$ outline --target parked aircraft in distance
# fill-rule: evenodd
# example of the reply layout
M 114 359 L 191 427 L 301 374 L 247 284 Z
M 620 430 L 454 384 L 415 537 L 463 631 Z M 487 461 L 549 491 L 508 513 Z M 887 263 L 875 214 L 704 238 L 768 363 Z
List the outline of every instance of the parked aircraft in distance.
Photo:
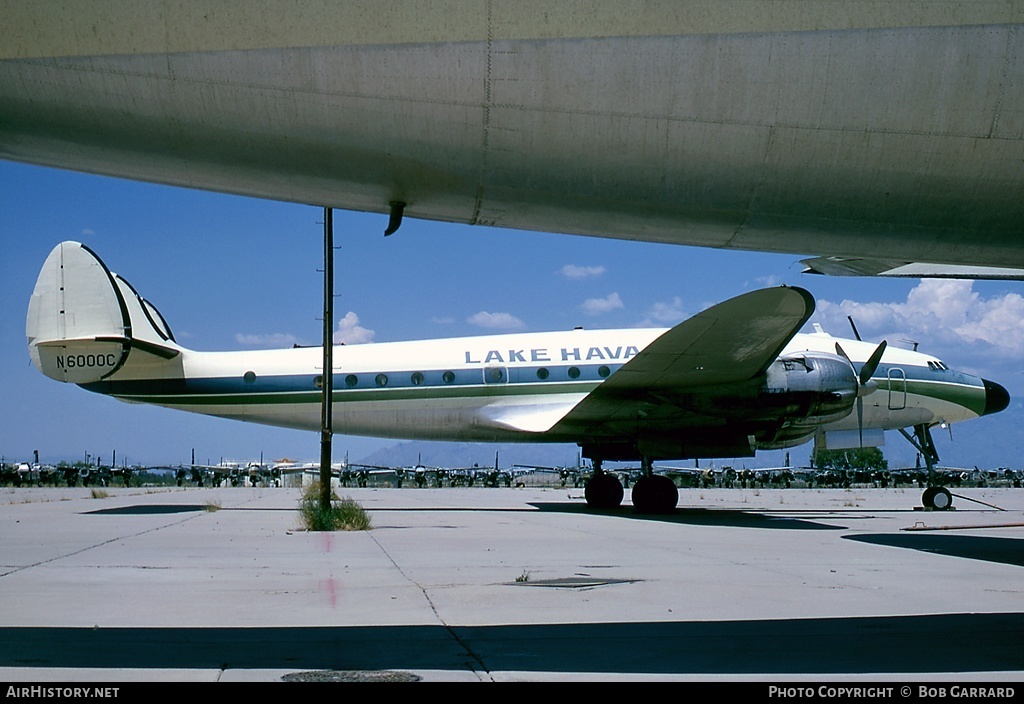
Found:
M 813 440 L 824 449 L 882 444 L 884 430 L 911 428 L 931 464 L 938 460 L 928 428 L 997 412 L 1009 405 L 1009 395 L 1001 385 L 955 370 L 929 354 L 833 337 L 824 333 L 798 334 L 815 307 L 811 295 L 801 288 L 780 287 L 754 291 L 720 303 L 670 329 L 579 330 L 341 346 L 333 350 L 333 431 L 346 434 L 412 439 L 502 442 L 576 442 L 595 468 L 585 493 L 591 506 L 618 506 L 624 493 L 619 480 L 601 469 L 605 460 L 641 461 L 644 472 L 631 489 L 634 508 L 653 512 L 673 509 L 678 498 L 674 483 L 651 470 L 654 460 L 753 456 L 758 449 L 788 448 Z M 26 327 L 31 361 L 48 377 L 121 399 L 253 422 L 303 429 L 319 429 L 322 398 L 322 350 L 315 348 L 234 352 L 198 352 L 179 345 L 157 309 L 81 243 L 67 241 L 56 246 L 44 262 L 29 304 Z M 948 508 L 950 495 L 931 486 L 925 493 L 925 505 Z
M 423 465 L 419 456 L 415 465 L 407 466 L 376 465 L 355 463 L 351 464 L 346 463 L 346 468 L 349 472 L 349 480 L 354 476 L 363 486 L 370 475 L 393 475 L 396 487 L 401 488 L 406 480 L 411 480 L 418 486 L 426 486 L 429 475 L 433 475 L 438 486 L 443 482 L 443 477 L 446 470 L 440 467 L 430 467 Z M 343 479 L 343 485 L 347 481 Z
M 109 1 L 105 2 L 7 2 L 0 28 L 0 158 L 225 193 L 392 215 L 390 233 L 405 216 L 446 222 L 807 256 L 809 270 L 825 273 L 903 276 L 1019 277 L 1024 261 L 1024 121 L 1021 117 L 1024 43 L 1019 2 L 722 2 L 703 0 L 631 3 L 550 0 L 542 6 L 463 0 L 410 3 L 406 0 L 270 1 L 204 4 Z

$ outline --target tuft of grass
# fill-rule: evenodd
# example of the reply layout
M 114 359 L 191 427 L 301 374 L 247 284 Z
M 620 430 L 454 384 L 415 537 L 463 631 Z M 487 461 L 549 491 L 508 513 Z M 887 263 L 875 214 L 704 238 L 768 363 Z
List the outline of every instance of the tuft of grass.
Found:
M 95 488 L 91 489 L 91 496 L 95 499 L 99 499 L 108 498 L 109 494 L 106 490 Z
M 530 574 L 528 571 L 524 570 L 522 574 L 514 580 L 518 583 L 524 583 L 528 582 L 530 578 Z
M 335 493 L 331 491 L 331 505 L 325 510 L 320 501 L 320 489 L 319 482 L 314 482 L 303 492 L 299 508 L 305 528 L 309 531 L 368 530 L 372 528 L 370 518 L 365 509 L 350 497 L 339 499 Z
M 218 511 L 222 508 L 220 503 L 212 500 L 208 500 L 205 505 L 204 511 L 209 512 L 214 512 Z

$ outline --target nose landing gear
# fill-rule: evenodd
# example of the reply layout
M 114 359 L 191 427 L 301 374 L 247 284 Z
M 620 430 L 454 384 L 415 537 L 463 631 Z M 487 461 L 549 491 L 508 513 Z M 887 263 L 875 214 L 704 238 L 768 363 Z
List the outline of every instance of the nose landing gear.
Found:
M 922 497 L 922 503 L 924 507 L 934 510 L 948 510 L 952 505 L 952 495 L 945 487 L 937 486 L 930 486 L 924 490 Z
M 927 470 L 927 486 L 922 495 L 922 503 L 925 509 L 932 510 L 951 510 L 953 501 L 951 493 L 944 487 L 935 484 L 934 466 L 939 460 L 936 449 L 927 425 L 921 424 L 914 427 L 914 435 L 912 436 L 902 428 L 898 430 L 921 454 L 925 459 Z

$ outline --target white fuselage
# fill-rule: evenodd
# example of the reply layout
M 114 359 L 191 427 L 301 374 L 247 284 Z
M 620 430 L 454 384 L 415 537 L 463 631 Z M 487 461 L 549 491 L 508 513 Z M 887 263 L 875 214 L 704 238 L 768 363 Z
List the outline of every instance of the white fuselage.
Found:
M 538 333 L 338 346 L 333 351 L 333 431 L 339 433 L 393 438 L 499 441 L 572 440 L 546 431 L 558 418 L 665 331 L 661 329 L 624 329 Z M 213 415 L 292 428 L 317 429 L 321 426 L 323 353 L 319 347 L 267 351 L 213 352 L 183 351 L 180 370 L 191 390 L 166 393 L 140 386 L 135 392 L 107 390 L 120 398 Z M 958 422 L 981 414 L 977 406 L 960 403 L 962 394 L 980 390 L 979 379 L 950 370 L 926 354 L 888 347 L 876 375 L 880 388 L 864 398 L 863 428 L 891 429 L 942 422 Z M 836 338 L 819 333 L 795 335 L 782 355 L 806 351 L 835 354 Z M 874 345 L 844 338 L 839 341 L 856 366 L 864 362 L 874 349 Z M 830 423 L 824 430 L 855 430 L 859 426 L 852 411 L 846 418 Z

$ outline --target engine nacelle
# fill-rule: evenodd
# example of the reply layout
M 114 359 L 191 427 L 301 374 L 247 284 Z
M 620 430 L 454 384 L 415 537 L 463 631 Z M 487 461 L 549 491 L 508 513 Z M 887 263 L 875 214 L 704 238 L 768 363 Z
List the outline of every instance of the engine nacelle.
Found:
M 816 426 L 842 419 L 852 411 L 858 392 L 859 382 L 849 362 L 844 358 L 834 354 L 806 351 L 781 357 L 771 364 L 762 377 L 742 385 L 717 389 L 708 393 L 692 395 L 681 404 L 693 411 L 732 422 L 765 424 L 778 428 L 788 428 L 787 434 L 805 435 Z
M 852 411 L 858 395 L 859 381 L 849 361 L 836 354 L 809 351 L 780 357 L 766 371 L 765 382 L 760 391 L 760 401 L 768 407 L 781 411 L 781 416 L 792 425 L 814 426 L 842 419 Z

